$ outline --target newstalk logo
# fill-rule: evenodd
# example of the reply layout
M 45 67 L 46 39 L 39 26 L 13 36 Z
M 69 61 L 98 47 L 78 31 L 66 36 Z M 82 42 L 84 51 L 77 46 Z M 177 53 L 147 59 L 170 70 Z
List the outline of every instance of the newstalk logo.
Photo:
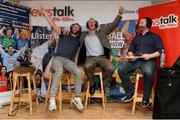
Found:
M 174 28 L 178 27 L 178 16 L 174 14 L 171 14 L 166 17 L 161 16 L 160 18 L 154 19 L 153 18 L 153 22 L 152 26 L 155 27 L 159 27 L 159 29 Z
M 59 8 L 54 7 L 51 9 L 45 9 L 46 12 L 47 10 L 48 15 L 51 16 L 52 16 L 53 20 L 56 21 L 74 21 L 73 16 L 74 18 L 74 8 L 73 10 L 70 6 L 66 6 L 63 8 L 57 9 Z M 32 9 L 31 11 L 31 15 L 34 17 L 39 17 L 43 16 L 43 14 L 40 9 Z

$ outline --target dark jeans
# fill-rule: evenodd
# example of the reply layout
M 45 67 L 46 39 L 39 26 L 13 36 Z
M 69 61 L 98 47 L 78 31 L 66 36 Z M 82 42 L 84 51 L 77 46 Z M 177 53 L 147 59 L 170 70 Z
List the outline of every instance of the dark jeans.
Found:
M 114 71 L 114 67 L 112 63 L 104 56 L 99 56 L 97 57 L 93 56 L 91 57 L 87 57 L 84 65 L 85 72 L 87 76 L 90 81 L 91 85 L 94 84 L 95 77 L 94 74 L 94 70 L 96 67 L 100 67 L 102 69 L 103 73 L 103 79 L 109 78 L 110 79 L 112 75 L 112 74 Z
M 143 72 L 144 80 L 144 94 L 143 99 L 148 100 L 149 100 L 150 94 L 151 94 L 151 90 L 153 85 L 154 77 L 154 71 L 156 67 L 156 61 L 154 60 L 147 60 L 149 61 L 141 60 L 137 60 L 139 61 L 131 62 L 126 62 L 122 67 L 118 69 L 118 72 L 123 84 L 126 94 L 127 95 L 133 95 L 134 93 L 134 89 L 132 83 L 129 78 L 127 74 L 131 71 L 137 69 L 137 68 L 141 68 Z

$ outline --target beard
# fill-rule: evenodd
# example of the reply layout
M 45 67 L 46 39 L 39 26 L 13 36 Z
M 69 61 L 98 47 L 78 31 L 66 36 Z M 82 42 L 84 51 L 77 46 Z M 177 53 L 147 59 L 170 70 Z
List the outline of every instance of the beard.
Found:
M 78 32 L 78 31 L 71 30 L 73 31 L 70 32 L 76 35 Z
M 75 35 L 78 36 L 80 36 L 80 31 L 76 31 L 72 30 L 70 32 Z
M 139 26 L 139 29 L 141 32 L 145 30 L 145 27 L 143 26 Z

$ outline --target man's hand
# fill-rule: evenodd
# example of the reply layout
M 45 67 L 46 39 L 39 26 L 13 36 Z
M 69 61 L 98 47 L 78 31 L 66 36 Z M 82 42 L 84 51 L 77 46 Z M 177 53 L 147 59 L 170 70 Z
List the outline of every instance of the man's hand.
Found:
M 143 58 L 144 60 L 148 60 L 152 58 L 151 54 L 144 54 L 140 57 Z
M 1 30 L 0 28 L 0 35 L 3 35 L 3 31 L 5 30 L 5 26 L 3 26 Z
M 122 6 L 120 6 L 119 9 L 119 14 L 123 14 L 125 10 L 126 9 Z
M 65 35 L 69 34 L 68 33 L 68 30 L 66 28 L 62 28 L 64 29 L 60 29 L 62 30 L 62 34 Z
M 130 55 L 132 56 L 126 56 L 126 59 L 133 62 L 134 61 L 137 59 L 133 56 L 135 55 Z

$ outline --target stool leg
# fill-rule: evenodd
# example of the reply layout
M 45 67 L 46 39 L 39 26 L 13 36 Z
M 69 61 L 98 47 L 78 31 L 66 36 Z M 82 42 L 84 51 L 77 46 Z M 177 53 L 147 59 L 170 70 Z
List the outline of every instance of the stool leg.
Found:
M 62 91 L 61 80 L 59 86 L 58 98 L 59 110 L 60 115 L 62 112 Z
M 28 92 L 29 97 L 29 101 L 30 109 L 30 115 L 32 115 L 32 100 L 31 87 L 30 75 L 29 73 L 27 77 L 28 83 L 28 90 L 29 94 Z
M 86 92 L 85 105 L 85 110 L 87 107 L 87 105 L 89 97 L 89 92 L 90 86 L 90 82 L 88 81 L 87 85 L 88 83 Z
M 71 74 L 67 74 L 66 80 L 67 79 L 68 90 L 68 94 L 69 98 L 72 98 L 71 86 L 70 85 Z
M 23 83 L 23 79 L 24 81 L 23 77 L 19 77 L 20 81 L 19 96 L 19 109 L 21 106 L 21 98 L 20 100 L 22 91 Z
M 32 80 L 34 88 L 34 89 L 36 96 L 36 102 L 37 106 L 39 106 L 38 97 L 36 85 L 35 79 L 35 75 L 33 73 L 32 78 Z
M 132 113 L 133 116 L 135 112 L 136 102 L 138 91 L 137 93 L 139 80 L 140 77 L 138 73 L 136 76 L 136 78 L 135 89 L 133 102 Z
M 50 96 L 50 90 L 53 76 L 52 74 L 51 77 L 49 81 L 48 87 L 48 91 L 47 89 L 46 93 L 45 106 L 45 110 L 47 107 L 47 103 Z
M 99 77 L 100 77 L 101 90 L 102 100 L 103 108 L 105 111 L 105 97 L 107 96 L 105 96 L 103 83 L 102 72 L 101 72 Z
M 151 100 L 152 98 L 152 109 L 154 106 L 154 99 L 155 95 L 153 87 L 152 89 L 152 93 L 151 91 L 152 96 Z
M 12 115 L 13 104 L 15 93 L 16 88 L 17 84 L 17 77 L 14 72 L 13 77 L 14 82 L 13 86 L 14 84 L 13 88 L 11 100 L 10 108 L 9 115 Z

